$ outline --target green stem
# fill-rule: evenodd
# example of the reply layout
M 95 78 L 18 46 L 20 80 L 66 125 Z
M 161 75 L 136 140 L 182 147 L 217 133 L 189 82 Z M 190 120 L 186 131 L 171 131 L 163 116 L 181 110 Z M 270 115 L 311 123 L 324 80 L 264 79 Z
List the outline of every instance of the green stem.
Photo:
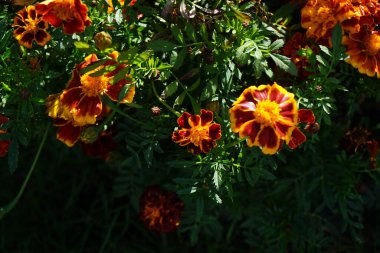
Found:
M 160 97 L 157 92 L 157 91 L 153 82 L 152 83 L 152 89 L 157 99 L 170 111 L 178 117 L 180 117 L 181 114 L 175 110 L 170 106 L 161 98 Z
M 42 150 L 43 147 L 46 141 L 49 128 L 50 125 L 47 125 L 46 129 L 44 133 L 43 137 L 38 149 L 31 166 L 27 175 L 18 193 L 14 199 L 8 204 L 4 207 L 0 208 L 0 220 L 2 220 L 6 214 L 13 210 L 14 207 L 16 206 L 24 191 L 32 174 Z

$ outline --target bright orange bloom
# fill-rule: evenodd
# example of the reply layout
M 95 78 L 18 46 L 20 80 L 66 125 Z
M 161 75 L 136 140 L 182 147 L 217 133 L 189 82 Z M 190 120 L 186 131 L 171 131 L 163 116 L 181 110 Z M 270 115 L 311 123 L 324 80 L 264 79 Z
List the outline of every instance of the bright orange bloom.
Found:
M 303 28 L 307 29 L 306 34 L 308 38 L 312 38 L 321 43 L 331 46 L 331 30 L 337 23 L 341 23 L 352 18 L 357 18 L 359 14 L 355 11 L 353 5 L 351 4 L 351 0 L 309 0 L 306 4 L 301 11 L 301 24 Z M 351 25 L 348 22 L 347 25 Z M 346 29 L 350 29 L 349 27 Z
M 297 126 L 299 122 L 315 122 L 314 116 L 310 110 L 297 110 L 297 104 L 293 94 L 288 92 L 276 83 L 269 85 L 252 86 L 244 90 L 238 99 L 234 102 L 233 106 L 230 110 L 231 127 L 234 133 L 239 133 L 239 138 L 247 138 L 248 147 L 257 146 L 261 147 L 264 154 L 275 154 L 280 148 L 284 141 L 288 144 L 290 148 L 295 148 L 306 140 L 304 134 L 299 130 Z
M 162 233 L 166 233 L 171 232 L 175 230 L 179 227 L 180 223 L 180 217 L 182 213 L 184 206 L 183 201 L 178 197 L 176 193 L 164 190 L 157 186 L 150 186 L 145 189 L 140 199 L 140 218 L 148 228 Z
M 221 139 L 221 125 L 214 123 L 212 123 L 213 119 L 213 113 L 214 112 L 202 109 L 200 115 L 192 115 L 187 112 L 185 112 L 178 118 L 177 123 L 181 129 L 174 131 L 172 135 L 172 140 L 177 143 L 181 146 L 188 146 L 188 151 L 195 155 L 202 153 L 200 152 L 206 153 L 210 152 L 210 150 L 216 146 L 216 140 Z
M 87 15 L 88 10 L 87 5 L 83 4 L 81 0 L 47 0 L 36 4 L 36 9 L 38 13 L 43 15 L 43 19 L 55 27 L 59 27 L 63 26 L 63 32 L 66 34 L 81 33 L 84 31 L 85 27 L 91 25 L 91 21 Z
M 73 117 L 73 119 L 78 125 L 94 124 L 101 113 L 103 107 L 101 97 L 107 95 L 112 100 L 122 103 L 132 102 L 135 92 L 135 87 L 129 80 L 125 80 L 130 76 L 126 75 L 117 82 L 118 83 L 113 84 L 113 77 L 126 67 L 126 64 L 119 64 L 115 61 L 118 56 L 118 52 L 114 52 L 109 56 L 113 59 L 107 61 L 102 65 L 94 69 L 83 74 L 79 72 L 91 64 L 99 61 L 96 55 L 92 54 L 85 58 L 85 61 L 77 65 L 73 71 L 71 80 L 69 81 L 60 98 L 63 107 L 67 108 L 67 109 Z M 91 76 L 96 72 L 103 70 L 108 66 L 116 67 L 115 69 L 108 73 L 99 75 Z M 130 84 L 126 95 L 119 101 L 119 94 L 126 84 Z
M 363 27 L 359 33 L 352 34 L 348 36 L 344 36 L 342 43 L 347 47 L 346 53 L 350 56 L 345 60 L 360 71 L 359 72 L 367 75 L 372 77 L 376 75 L 380 78 L 380 31 L 371 31 Z
M 8 152 L 8 148 L 10 144 L 11 141 L 9 140 L 0 140 L 0 157 L 2 157 L 6 156 Z M 0 114 L 0 126 L 4 124 L 10 120 L 6 117 Z M 8 133 L 4 130 L 0 130 L 0 135 Z
M 37 14 L 36 10 L 34 6 L 28 6 L 23 9 L 17 12 L 17 16 L 14 18 L 14 22 L 12 26 L 16 29 L 12 32 L 16 40 L 18 40 L 19 44 L 27 48 L 31 48 L 34 40 L 38 45 L 42 46 L 46 45 L 47 42 L 51 40 L 51 35 L 45 31 L 48 27 L 48 23 L 44 21 L 41 14 Z

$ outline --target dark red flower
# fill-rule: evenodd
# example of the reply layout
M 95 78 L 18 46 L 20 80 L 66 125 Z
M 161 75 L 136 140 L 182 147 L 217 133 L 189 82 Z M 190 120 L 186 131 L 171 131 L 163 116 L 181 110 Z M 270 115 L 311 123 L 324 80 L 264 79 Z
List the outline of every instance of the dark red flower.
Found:
M 158 186 L 150 186 L 145 189 L 140 199 L 140 218 L 149 229 L 164 233 L 172 232 L 178 228 L 180 224 L 180 219 L 184 206 L 183 202 L 176 193 L 164 190 Z
M 10 140 L 0 140 L 0 157 L 3 157 L 7 155 L 9 146 L 11 142 Z M 0 126 L 4 124 L 10 120 L 6 117 L 0 114 Z M 4 130 L 0 130 L 0 135 L 8 133 Z

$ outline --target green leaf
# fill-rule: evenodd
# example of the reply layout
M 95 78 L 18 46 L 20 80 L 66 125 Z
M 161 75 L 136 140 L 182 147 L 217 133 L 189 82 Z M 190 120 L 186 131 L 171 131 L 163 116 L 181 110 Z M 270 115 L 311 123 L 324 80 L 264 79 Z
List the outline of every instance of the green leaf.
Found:
M 104 64 L 107 60 L 108 59 L 101 59 L 103 60 L 99 60 L 93 63 L 92 63 L 86 67 L 80 70 L 80 74 L 82 75 L 99 67 Z
M 222 175 L 220 170 L 218 169 L 220 168 L 216 168 L 214 172 L 213 178 L 213 182 L 217 190 L 219 190 L 222 183 Z M 219 166 L 214 166 L 217 167 Z
M 125 78 L 126 78 L 127 74 L 129 74 L 130 70 L 130 68 L 126 66 L 127 67 L 125 67 L 117 72 L 114 76 L 112 82 L 113 85 L 117 83 L 121 80 Z
M 178 26 L 173 24 L 171 27 L 171 30 L 174 37 L 179 43 L 183 45 L 185 43 L 182 31 L 178 28 Z
M 339 51 L 340 45 L 341 47 L 342 35 L 342 28 L 339 23 L 336 25 L 335 25 L 332 31 L 332 45 L 334 53 Z
M 183 63 L 186 56 L 186 52 L 187 52 L 186 48 L 183 48 L 179 53 L 173 67 L 175 69 L 177 69 L 181 67 Z
M 168 97 L 169 97 L 174 94 L 177 90 L 178 89 L 178 85 L 179 85 L 177 81 L 175 81 L 171 82 L 168 86 L 167 85 L 164 91 L 165 95 Z
M 183 92 L 176 98 L 174 102 L 174 106 L 177 105 L 182 105 L 184 99 L 186 95 L 186 91 Z
M 80 41 L 75 41 L 74 44 L 75 47 L 79 49 L 86 49 L 90 48 L 90 45 L 88 43 Z
M 130 84 L 126 84 L 121 90 L 118 96 L 118 101 L 122 101 L 123 99 L 127 94 L 131 86 Z
M 285 43 L 283 39 L 279 39 L 275 41 L 270 45 L 270 50 L 273 51 L 280 49 L 282 46 L 283 48 L 284 43 Z
M 148 47 L 154 50 L 155 51 L 171 51 L 177 47 L 177 45 L 169 41 L 158 39 L 160 40 L 157 40 L 153 41 L 148 44 Z
M 188 38 L 194 42 L 198 42 L 197 41 L 195 30 L 193 26 L 190 22 L 187 22 L 185 28 L 186 36 L 187 34 Z
M 121 9 L 118 9 L 116 12 L 115 16 L 115 20 L 118 25 L 120 25 L 123 21 L 123 14 Z
M 274 53 L 271 53 L 270 56 L 277 66 L 281 69 L 291 74 L 292 75 L 297 76 L 298 71 L 296 67 L 289 57 Z

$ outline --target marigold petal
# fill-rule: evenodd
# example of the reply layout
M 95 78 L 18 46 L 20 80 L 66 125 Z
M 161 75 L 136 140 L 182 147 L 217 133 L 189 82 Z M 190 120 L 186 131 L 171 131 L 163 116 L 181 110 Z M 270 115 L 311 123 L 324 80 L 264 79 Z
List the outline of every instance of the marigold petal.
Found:
M 172 141 L 180 145 L 181 146 L 185 146 L 189 144 L 190 143 L 190 139 L 188 138 L 190 135 L 191 134 L 189 130 L 185 129 L 181 129 L 183 130 L 178 130 L 173 132 L 172 135 Z
M 87 96 L 83 96 L 75 108 L 75 112 L 73 114 L 74 121 L 79 125 L 94 124 L 96 121 L 97 116 L 101 114 L 102 110 L 102 103 L 99 97 L 100 96 L 91 97 Z
M 298 118 L 299 122 L 312 123 L 316 121 L 313 111 L 309 109 L 299 109 L 298 112 Z
M 272 127 L 267 126 L 263 128 L 258 136 L 258 141 L 260 145 L 262 148 L 262 152 L 265 154 L 274 154 L 279 150 L 280 146 L 280 139 L 277 135 L 275 131 Z
M 57 139 L 61 141 L 67 145 L 69 147 L 71 147 L 75 145 L 79 138 L 81 133 L 81 127 L 76 127 L 69 123 L 67 124 L 62 126 L 58 128 L 57 135 Z
M 32 43 L 34 39 L 34 34 L 27 31 L 22 34 L 21 35 L 19 40 L 19 44 L 25 47 L 30 49 L 31 47 L 32 49 Z
M 213 112 L 208 110 L 201 109 L 200 111 L 201 115 L 200 114 L 201 120 L 201 126 L 205 126 L 210 124 L 213 120 Z
M 75 110 L 73 111 L 78 105 L 78 104 L 82 97 L 82 89 L 79 87 L 75 87 L 71 88 L 63 90 L 63 91 L 60 98 L 62 105 L 68 107 L 70 112 L 75 112 Z
M 294 126 L 293 124 L 289 125 L 290 124 L 283 124 L 283 123 L 279 121 L 280 122 L 276 122 L 274 126 L 276 133 L 279 135 L 280 139 L 285 140 L 289 140 Z
M 293 149 L 297 147 L 301 144 L 306 141 L 306 136 L 296 127 L 293 131 L 291 137 L 291 138 L 287 144 L 291 149 Z
M 21 27 L 19 27 L 13 31 L 13 37 L 14 35 L 15 39 L 20 40 L 20 37 L 21 39 L 23 33 L 26 32 L 25 28 Z
M 254 119 L 254 115 L 252 111 L 242 111 L 238 106 L 234 106 L 234 107 L 230 109 L 230 114 L 231 128 L 233 132 L 238 132 L 243 124 Z
M 9 146 L 11 142 L 10 140 L 3 140 L 1 141 L 0 142 L 0 157 L 4 157 L 6 156 L 8 152 Z
M 202 152 L 206 154 L 210 152 L 212 148 L 214 148 L 216 146 L 216 142 L 214 140 L 208 139 L 203 139 L 201 142 L 200 149 Z
M 221 138 L 221 128 L 220 124 L 219 124 L 213 123 L 215 124 L 211 124 L 209 128 L 209 137 L 214 140 L 217 140 Z
M 201 119 L 199 115 L 191 115 L 189 119 L 188 118 L 188 122 L 190 126 L 191 127 L 196 127 L 200 125 Z
M 261 85 L 255 89 L 253 93 L 253 97 L 254 97 L 256 101 L 260 101 L 267 100 L 268 98 L 269 91 L 271 88 L 271 86 L 269 85 Z
M 242 138 L 248 137 L 247 141 L 247 145 L 250 147 L 251 147 L 257 144 L 256 138 L 258 135 L 262 127 L 262 125 L 253 120 L 251 120 L 242 125 L 239 133 L 239 137 Z
M 124 80 L 120 80 L 118 83 L 111 85 L 108 86 L 106 93 L 109 97 L 110 99 L 114 101 L 118 101 L 121 103 L 131 103 L 133 100 L 135 93 L 135 85 L 131 84 L 127 80 L 123 79 Z M 119 100 L 119 95 L 124 86 L 128 84 L 130 84 L 128 88 L 128 91 L 124 97 L 120 102 Z
M 198 155 L 203 151 L 199 148 L 201 147 L 196 146 L 192 143 L 188 143 L 190 144 L 187 146 L 187 150 L 192 154 L 194 155 Z
M 274 84 L 271 88 L 269 92 L 269 100 L 274 101 L 279 104 L 283 104 L 284 103 L 291 98 L 295 96 L 294 95 L 286 91 L 283 87 L 279 86 L 275 81 Z
M 0 114 L 0 126 L 4 124 L 9 121 L 9 118 L 5 116 Z
M 177 122 L 179 126 L 179 127 L 184 128 L 191 128 L 191 127 L 188 122 L 189 122 L 189 118 L 191 117 L 191 114 L 187 112 L 184 112 L 177 120 Z
M 52 118 L 56 118 L 59 117 L 62 111 L 60 99 L 60 93 L 56 94 L 49 95 L 46 99 L 46 100 L 45 104 L 47 108 L 48 116 Z
M 35 35 L 35 39 L 37 44 L 41 46 L 47 45 L 46 44 L 47 42 L 51 40 L 51 38 L 50 34 L 43 30 L 38 30 L 36 34 Z

